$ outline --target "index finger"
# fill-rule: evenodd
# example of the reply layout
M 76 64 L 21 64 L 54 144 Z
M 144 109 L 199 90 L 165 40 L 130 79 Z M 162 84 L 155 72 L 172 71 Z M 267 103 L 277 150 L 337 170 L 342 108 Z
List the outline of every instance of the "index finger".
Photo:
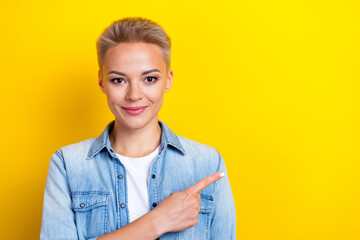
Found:
M 226 174 L 222 171 L 218 171 L 220 172 L 217 172 L 204 178 L 194 185 L 186 189 L 192 193 L 198 193 L 205 188 L 214 182 L 222 178 Z

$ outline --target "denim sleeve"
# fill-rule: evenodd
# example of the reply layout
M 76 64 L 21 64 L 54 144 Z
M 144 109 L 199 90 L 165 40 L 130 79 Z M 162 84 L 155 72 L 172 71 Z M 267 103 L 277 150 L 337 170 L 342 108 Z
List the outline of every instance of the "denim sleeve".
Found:
M 211 221 L 210 226 L 210 238 L 208 239 L 215 240 L 222 239 L 233 240 L 237 239 L 236 234 L 236 217 L 235 206 L 230 184 L 226 168 L 225 163 L 221 155 L 219 153 L 219 160 L 218 171 L 224 171 L 225 175 L 222 179 L 218 180 L 214 185 L 214 210 Z
M 70 191 L 67 179 L 67 175 L 61 150 L 59 148 L 51 157 L 49 165 L 46 183 L 44 192 L 43 207 L 41 227 L 40 238 L 42 240 L 71 239 L 78 239 L 74 215 L 71 204 L 72 204 Z

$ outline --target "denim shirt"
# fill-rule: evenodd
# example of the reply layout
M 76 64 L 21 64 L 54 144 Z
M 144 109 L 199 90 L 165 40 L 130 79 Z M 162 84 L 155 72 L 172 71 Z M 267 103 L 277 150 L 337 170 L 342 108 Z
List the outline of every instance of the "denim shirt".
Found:
M 109 133 L 114 128 L 114 119 L 106 127 L 100 136 L 62 147 L 51 156 L 44 194 L 40 239 L 48 240 L 65 239 L 95 239 L 100 236 L 116 230 L 129 223 L 129 215 L 127 195 L 127 178 L 125 169 L 117 157 L 109 140 Z M 229 240 L 236 239 L 236 218 L 234 201 L 224 161 L 222 157 L 217 150 L 211 147 L 174 134 L 164 122 L 157 120 L 161 128 L 161 137 L 160 152 L 152 164 L 148 181 L 149 209 L 153 210 L 158 204 L 172 193 L 183 190 L 195 184 L 205 177 L 219 171 L 224 171 L 226 176 L 207 187 L 200 192 L 200 208 L 197 225 L 179 232 L 168 232 L 161 236 L 160 240 L 191 239 L 197 240 L 214 239 Z

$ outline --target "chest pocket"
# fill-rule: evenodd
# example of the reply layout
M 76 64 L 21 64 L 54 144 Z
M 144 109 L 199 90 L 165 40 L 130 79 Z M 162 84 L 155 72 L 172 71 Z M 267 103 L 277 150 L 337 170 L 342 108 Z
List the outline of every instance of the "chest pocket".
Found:
M 200 210 L 198 216 L 198 222 L 196 226 L 194 227 L 181 232 L 179 238 L 180 239 L 191 239 L 204 240 L 208 239 L 210 224 L 210 220 L 211 214 L 213 210 L 213 197 L 210 195 L 200 193 L 200 200 L 199 204 L 200 206 Z
M 193 227 L 177 232 L 169 232 L 161 236 L 161 239 L 167 240 L 171 240 L 175 239 L 180 240 L 187 240 L 191 239 L 202 240 L 208 240 L 210 223 L 210 217 L 213 210 L 213 196 L 206 194 L 200 193 L 200 199 L 199 203 L 200 209 L 198 216 L 198 223 Z
M 98 237 L 107 233 L 108 216 L 109 204 L 110 193 L 104 192 L 72 192 L 72 208 L 75 214 L 75 218 L 78 235 L 80 239 L 85 239 Z
M 212 212 L 213 198 L 211 195 L 204 194 L 200 193 L 200 200 L 199 204 L 200 206 L 200 210 L 199 214 L 203 213 L 210 213 Z

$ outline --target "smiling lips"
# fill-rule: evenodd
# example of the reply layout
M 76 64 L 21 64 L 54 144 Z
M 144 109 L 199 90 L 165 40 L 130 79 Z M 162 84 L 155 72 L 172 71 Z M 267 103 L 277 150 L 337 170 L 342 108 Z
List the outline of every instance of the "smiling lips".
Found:
M 128 114 L 133 115 L 138 115 L 145 111 L 147 107 L 148 106 L 139 106 L 135 107 L 122 107 L 122 109 L 124 109 Z

